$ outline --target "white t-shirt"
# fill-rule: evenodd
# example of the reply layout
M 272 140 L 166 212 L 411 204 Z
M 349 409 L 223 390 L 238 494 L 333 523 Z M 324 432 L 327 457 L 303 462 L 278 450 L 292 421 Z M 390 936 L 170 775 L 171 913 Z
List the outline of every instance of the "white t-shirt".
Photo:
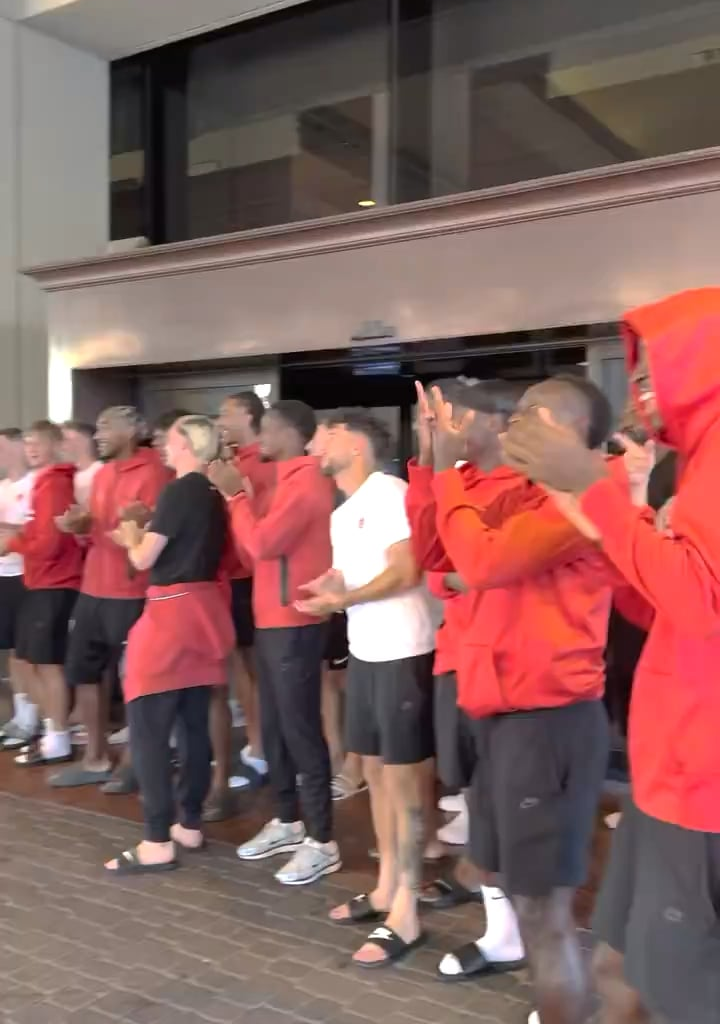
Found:
M 16 481 L 8 478 L 0 480 L 0 522 L 16 525 L 23 525 L 28 519 L 30 514 L 32 489 L 36 473 L 30 471 Z M 0 557 L 0 576 L 5 577 L 23 575 L 23 557 L 13 552 Z
M 365 585 L 388 568 L 386 552 L 392 545 L 410 539 L 411 531 L 405 508 L 406 482 L 390 475 L 375 471 L 361 487 L 332 513 L 331 532 L 334 568 L 341 572 L 348 591 Z M 396 596 L 349 607 L 347 611 L 349 651 L 354 657 L 367 662 L 386 662 L 412 657 L 432 651 L 434 647 L 434 632 L 427 592 L 422 585 Z
M 74 477 L 74 486 L 75 500 L 77 504 L 86 508 L 88 507 L 92 483 L 94 477 L 103 464 L 102 462 L 96 461 L 86 468 L 82 470 L 77 470 Z

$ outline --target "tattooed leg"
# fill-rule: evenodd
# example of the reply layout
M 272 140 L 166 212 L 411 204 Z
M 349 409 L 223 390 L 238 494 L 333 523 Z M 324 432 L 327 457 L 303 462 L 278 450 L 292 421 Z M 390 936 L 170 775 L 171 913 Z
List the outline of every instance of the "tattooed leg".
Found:
M 392 812 L 395 824 L 398 886 L 385 924 L 408 943 L 414 941 L 420 934 L 417 906 L 417 897 L 422 881 L 422 869 L 424 846 L 425 818 L 422 795 L 423 776 L 419 765 L 387 766 L 383 768 L 384 790 Z M 355 961 L 372 962 L 384 959 L 384 953 L 379 947 L 368 941 L 354 956 Z

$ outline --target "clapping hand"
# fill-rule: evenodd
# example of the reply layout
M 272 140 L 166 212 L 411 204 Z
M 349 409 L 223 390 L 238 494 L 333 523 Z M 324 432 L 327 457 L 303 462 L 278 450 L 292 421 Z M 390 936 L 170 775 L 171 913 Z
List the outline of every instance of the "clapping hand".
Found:
M 655 443 L 651 440 L 640 444 L 624 433 L 618 433 L 613 436 L 613 440 L 623 449 L 623 458 L 629 482 L 631 499 L 633 504 L 640 507 L 647 505 L 649 479 L 656 462 L 656 450 Z
M 296 609 L 302 613 L 322 617 L 344 610 L 345 604 L 346 590 L 342 574 L 335 570 L 331 570 L 298 588 L 312 595 L 306 599 L 295 602 Z
M 253 490 L 249 480 L 243 476 L 237 468 L 230 462 L 222 460 L 217 460 L 209 464 L 208 471 L 208 478 L 211 484 L 222 494 L 227 498 L 231 498 L 243 492 L 251 499 L 253 495 Z
M 88 532 L 90 525 L 90 518 L 89 514 L 85 508 L 76 504 L 68 507 L 63 515 L 55 517 L 54 521 L 57 528 L 60 532 L 76 535 L 81 535 Z

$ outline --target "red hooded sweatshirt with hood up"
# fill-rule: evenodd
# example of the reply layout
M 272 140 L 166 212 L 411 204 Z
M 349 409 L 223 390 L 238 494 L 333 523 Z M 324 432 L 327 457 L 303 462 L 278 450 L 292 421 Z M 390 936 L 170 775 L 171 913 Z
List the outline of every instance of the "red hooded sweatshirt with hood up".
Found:
M 148 586 L 149 573 L 131 571 L 126 551 L 111 539 L 110 534 L 118 525 L 121 511 L 130 504 L 139 502 L 154 510 L 160 493 L 173 477 L 155 451 L 147 448 L 139 448 L 128 458 L 109 461 L 96 473 L 92 483 L 89 506 L 92 522 L 81 588 L 82 592 L 93 597 L 117 599 L 140 599 L 144 597 Z
M 656 531 L 652 509 L 636 509 L 611 479 L 599 481 L 586 491 L 581 500 L 582 511 L 600 531 L 605 552 L 626 579 L 654 610 L 654 617 L 635 677 L 631 702 L 629 737 L 633 797 L 638 807 L 649 816 L 687 829 L 720 834 L 720 515 L 718 511 L 720 459 L 720 288 L 684 292 L 627 314 L 623 321 L 629 369 L 636 367 L 641 340 L 644 344 L 653 388 L 663 425 L 661 439 L 677 450 L 679 457 L 678 489 L 673 508 L 671 534 Z
M 74 537 L 60 532 L 55 524 L 55 518 L 61 516 L 74 502 L 74 483 L 75 467 L 70 464 L 54 464 L 39 471 L 32 487 L 30 518 L 8 544 L 8 551 L 20 554 L 24 557 L 24 579 L 27 589 L 77 589 L 81 581 L 83 554 Z
M 316 624 L 321 620 L 298 611 L 293 604 L 309 596 L 299 587 L 328 571 L 333 563 L 330 536 L 330 518 L 335 505 L 335 495 L 333 483 L 322 474 L 318 458 L 311 456 L 301 456 L 278 463 L 276 485 L 265 515 L 259 515 L 246 495 L 241 493 L 230 500 L 231 527 L 236 548 L 248 554 L 253 561 L 253 607 L 256 627 L 261 628 L 289 627 Z

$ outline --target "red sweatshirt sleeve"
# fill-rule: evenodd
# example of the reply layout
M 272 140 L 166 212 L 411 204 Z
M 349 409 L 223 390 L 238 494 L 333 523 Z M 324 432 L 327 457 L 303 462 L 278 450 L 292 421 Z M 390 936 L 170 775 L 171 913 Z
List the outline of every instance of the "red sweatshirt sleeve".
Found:
M 317 510 L 317 499 L 310 489 L 301 490 L 293 485 L 280 482 L 275 491 L 273 499 L 265 517 L 258 517 L 246 495 L 242 493 L 230 500 L 231 525 L 236 547 L 240 551 L 246 551 L 253 560 L 277 558 L 291 553 L 305 532 L 306 526 Z
M 437 503 L 437 527 L 446 551 L 468 587 L 479 589 L 499 588 L 513 584 L 564 562 L 570 561 L 588 549 L 588 543 L 570 523 L 550 506 L 549 501 L 538 502 L 536 508 L 511 514 L 495 528 L 486 524 L 487 514 L 497 517 L 497 507 L 517 500 L 512 493 L 502 496 L 489 510 L 482 510 L 468 501 L 462 480 L 457 470 L 451 469 L 435 475 L 433 485 Z
M 411 529 L 411 542 L 417 565 L 428 572 L 450 572 L 455 570 L 445 550 L 437 529 L 437 511 L 433 484 L 434 472 L 432 467 L 419 466 L 414 458 L 408 462 L 408 487 L 405 500 L 407 514 Z
M 451 589 L 445 586 L 445 576 L 448 574 L 444 572 L 427 572 L 426 579 L 429 591 L 435 597 L 444 601 L 449 600 L 457 596 L 459 592 Z
M 617 611 L 629 622 L 646 632 L 650 630 L 654 617 L 654 608 L 633 587 L 626 585 L 617 587 L 613 593 L 613 602 Z
M 35 559 L 50 562 L 58 557 L 63 546 L 64 536 L 57 528 L 54 521 L 55 517 L 62 515 L 74 501 L 74 496 L 71 478 L 51 477 L 35 487 L 32 502 L 33 518 L 26 523 L 19 532 L 12 537 L 7 546 L 7 550 Z
M 652 510 L 633 507 L 629 498 L 612 479 L 600 480 L 586 491 L 581 500 L 582 511 L 600 531 L 605 553 L 630 585 L 644 597 L 657 612 L 673 620 L 678 629 L 691 636 L 717 634 L 720 617 L 720 577 L 716 568 L 720 550 L 720 532 L 716 504 L 698 484 L 676 502 L 677 513 L 673 518 L 673 535 L 661 534 L 656 528 Z

